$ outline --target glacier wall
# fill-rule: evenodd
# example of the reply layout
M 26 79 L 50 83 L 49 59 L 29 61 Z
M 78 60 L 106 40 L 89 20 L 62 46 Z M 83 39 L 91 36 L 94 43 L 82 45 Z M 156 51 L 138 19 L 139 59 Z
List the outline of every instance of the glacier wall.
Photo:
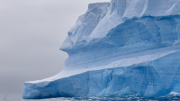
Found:
M 111 0 L 110 3 L 99 3 L 89 4 L 87 12 L 79 18 L 75 25 L 70 30 L 66 39 L 60 48 L 62 50 L 68 53 L 69 57 L 65 62 L 65 68 L 58 74 L 52 77 L 41 80 L 25 82 L 24 84 L 23 95 L 22 93 L 24 99 L 35 99 L 55 97 L 72 97 L 95 96 L 110 96 L 131 95 L 138 94 L 149 97 L 154 96 L 163 96 L 173 92 L 180 92 L 179 84 L 180 85 L 180 36 L 180 7 L 178 7 L 180 0 Z

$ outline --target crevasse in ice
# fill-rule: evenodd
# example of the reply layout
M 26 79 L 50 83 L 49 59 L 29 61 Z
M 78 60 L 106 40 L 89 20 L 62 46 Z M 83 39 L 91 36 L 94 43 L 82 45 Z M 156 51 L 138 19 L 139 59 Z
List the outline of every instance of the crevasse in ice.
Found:
M 99 3 L 89 4 L 87 12 L 84 15 L 80 16 L 74 27 L 72 27 L 68 33 L 68 36 L 59 49 L 67 52 L 69 56 L 65 63 L 65 68 L 58 74 L 52 77 L 41 80 L 26 82 L 24 83 L 23 96 L 24 99 L 34 99 L 56 97 L 73 97 L 96 96 L 111 96 L 130 95 L 139 94 L 146 97 L 163 96 L 175 92 L 180 93 L 180 5 L 180 0 L 111 0 L 110 3 Z

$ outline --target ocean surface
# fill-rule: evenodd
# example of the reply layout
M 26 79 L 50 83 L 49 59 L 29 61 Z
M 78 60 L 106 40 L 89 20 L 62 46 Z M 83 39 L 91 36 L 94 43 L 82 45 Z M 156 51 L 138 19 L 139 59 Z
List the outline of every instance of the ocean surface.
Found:
M 138 95 L 127 96 L 115 97 L 65 97 L 67 98 L 63 97 L 55 98 L 48 99 L 44 99 L 30 100 L 25 100 L 18 96 L 12 96 L 14 97 L 8 96 L 1 96 L 0 101 L 180 101 L 180 94 L 176 95 L 178 94 L 175 95 L 171 94 L 170 95 L 158 97 L 150 97 L 148 98 L 142 97 Z

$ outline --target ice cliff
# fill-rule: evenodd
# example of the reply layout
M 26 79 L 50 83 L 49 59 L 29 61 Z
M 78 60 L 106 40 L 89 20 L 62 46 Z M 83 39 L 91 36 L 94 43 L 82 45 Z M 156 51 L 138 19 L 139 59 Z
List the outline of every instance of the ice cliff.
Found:
M 59 49 L 67 52 L 69 56 L 65 63 L 65 68 L 58 74 L 52 77 L 46 79 L 27 82 L 24 83 L 23 96 L 24 99 L 34 99 L 54 97 L 72 97 L 95 96 L 111 96 L 130 95 L 139 94 L 142 96 L 163 96 L 171 93 L 172 92 L 180 92 L 180 0 L 111 0 L 110 3 L 99 3 L 89 4 L 87 12 L 84 15 L 80 16 L 74 27 L 72 27 L 68 33 L 68 36 Z

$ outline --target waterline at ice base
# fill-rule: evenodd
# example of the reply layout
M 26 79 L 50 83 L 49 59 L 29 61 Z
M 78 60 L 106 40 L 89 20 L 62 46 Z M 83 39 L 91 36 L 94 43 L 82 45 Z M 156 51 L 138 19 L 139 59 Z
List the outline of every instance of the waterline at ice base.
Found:
M 81 97 L 104 96 L 138 95 L 146 97 L 154 97 L 167 95 L 173 92 L 180 93 L 180 0 L 111 0 L 110 3 L 97 3 L 89 4 L 87 12 L 83 15 L 80 16 L 74 27 L 72 27 L 68 33 L 68 36 L 60 48 L 60 50 L 67 52 L 69 56 L 65 63 L 65 68 L 58 74 L 52 77 L 41 80 L 25 82 L 22 96 L 25 99 L 36 99 L 58 97 Z

